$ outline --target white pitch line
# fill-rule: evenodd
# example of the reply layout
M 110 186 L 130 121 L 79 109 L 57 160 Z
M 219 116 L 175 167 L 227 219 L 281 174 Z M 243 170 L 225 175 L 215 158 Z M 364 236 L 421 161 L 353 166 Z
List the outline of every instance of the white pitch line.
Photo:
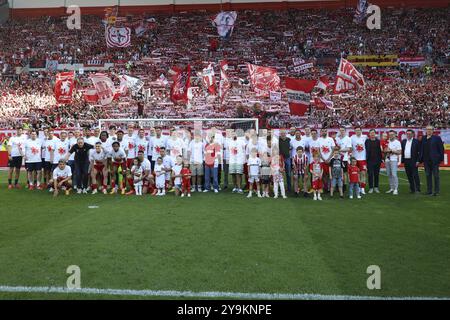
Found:
M 398 178 L 399 180 L 403 180 L 404 181 L 409 182 L 408 179 L 403 178 L 399 177 Z M 386 177 L 388 177 L 388 175 L 384 173 L 380 172 L 380 174 Z
M 151 297 L 175 297 L 198 298 L 231 298 L 242 299 L 285 300 L 450 300 L 450 297 L 430 297 L 412 296 L 398 297 L 390 296 L 386 297 L 378 296 L 336 295 L 311 294 L 301 293 L 251 293 L 229 292 L 217 292 L 213 291 L 209 292 L 178 291 L 174 290 L 138 290 L 116 289 L 83 288 L 79 289 L 70 289 L 62 287 L 40 287 L 18 286 L 0 286 L 0 292 L 7 293 L 49 293 L 72 294 L 112 295 Z

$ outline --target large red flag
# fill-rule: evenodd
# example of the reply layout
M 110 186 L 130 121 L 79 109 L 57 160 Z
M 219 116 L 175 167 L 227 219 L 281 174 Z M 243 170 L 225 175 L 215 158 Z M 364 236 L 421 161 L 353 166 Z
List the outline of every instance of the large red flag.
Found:
M 341 58 L 338 70 L 335 84 L 333 92 L 334 94 L 338 94 L 346 92 L 352 90 L 356 90 L 364 86 L 365 82 L 364 83 L 364 78 L 362 74 L 358 72 L 354 65 L 345 59 Z
M 110 104 L 113 100 L 116 90 L 113 82 L 107 75 L 100 73 L 96 73 L 90 77 L 93 83 L 98 95 L 99 99 L 101 105 L 106 105 Z
M 191 68 L 189 64 L 184 70 L 180 70 L 177 68 L 173 68 L 170 70 L 175 70 L 174 78 L 174 82 L 171 89 L 171 98 L 172 102 L 177 103 L 188 103 L 188 90 L 190 85 Z
M 287 96 L 289 104 L 290 112 L 293 115 L 303 116 L 306 112 L 310 104 L 311 97 L 311 93 L 316 84 L 316 80 L 306 80 L 302 79 L 286 78 L 285 80 L 287 92 Z
M 97 103 L 99 99 L 99 97 L 97 93 L 97 90 L 93 89 L 86 89 L 88 90 L 84 90 L 83 93 L 84 100 L 89 103 Z
M 269 96 L 269 91 L 279 91 L 280 87 L 280 79 L 277 73 L 276 69 L 271 68 L 267 67 L 263 67 L 247 63 L 248 68 L 251 82 L 253 88 L 257 95 L 265 96 Z
M 56 99 L 58 103 L 68 103 L 72 102 L 72 97 L 74 86 L 74 80 L 75 74 L 73 70 L 69 72 L 62 72 L 56 75 L 56 80 L 54 90 L 54 94 Z

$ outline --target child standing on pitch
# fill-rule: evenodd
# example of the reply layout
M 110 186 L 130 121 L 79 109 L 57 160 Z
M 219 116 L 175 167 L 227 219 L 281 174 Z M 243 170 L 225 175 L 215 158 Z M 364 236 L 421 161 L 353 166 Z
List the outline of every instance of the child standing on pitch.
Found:
M 352 157 L 351 159 L 351 163 L 348 167 L 348 171 L 349 191 L 349 198 L 353 200 L 353 191 L 355 191 L 358 199 L 361 199 L 359 184 L 359 176 L 360 170 L 358 166 L 357 165 L 357 161 L 356 159 Z
M 143 178 L 143 169 L 138 159 L 136 157 L 133 161 L 133 165 L 131 169 L 131 174 L 133 178 L 133 183 L 135 190 L 136 195 L 138 196 L 142 196 Z
M 343 190 L 344 164 L 341 158 L 340 152 L 336 149 L 333 153 L 333 157 L 330 161 L 330 165 L 329 176 L 331 182 L 330 195 L 332 197 L 333 197 L 333 193 L 335 188 L 338 187 L 340 198 L 343 198 Z
M 260 171 L 261 161 L 258 157 L 257 154 L 257 150 L 256 148 L 252 148 L 247 162 L 249 178 L 248 177 L 249 187 L 249 193 L 247 197 L 247 198 L 251 198 L 254 184 L 256 184 L 258 198 L 261 198 L 259 182 Z
M 164 196 L 165 194 L 165 170 L 162 157 L 158 157 L 155 166 L 154 171 L 156 179 L 156 187 L 158 191 L 157 190 L 156 196 Z
M 176 159 L 175 163 L 172 167 L 172 176 L 174 179 L 174 185 L 175 195 L 178 196 L 181 194 L 182 188 L 182 174 L 181 174 L 183 167 L 182 156 L 177 156 Z
M 322 189 L 322 185 L 323 167 L 321 161 L 320 163 L 320 158 L 319 153 L 314 153 L 313 158 L 313 162 L 310 163 L 309 168 L 312 178 L 312 186 L 314 197 L 313 195 L 313 200 L 322 200 L 321 195 Z
M 307 169 L 308 160 L 307 156 L 304 152 L 304 149 L 301 145 L 296 148 L 296 153 L 292 160 L 292 167 L 293 175 L 294 189 L 296 196 L 299 196 L 300 190 L 299 186 L 301 182 L 303 185 L 303 196 L 307 195 L 307 184 L 308 178 Z
M 186 195 L 187 197 L 191 197 L 191 178 L 192 174 L 190 168 L 190 166 L 188 162 L 186 162 L 185 161 L 184 166 L 180 173 L 182 178 L 182 190 L 181 197 L 183 197 Z
M 283 176 L 284 170 L 284 162 L 283 157 L 277 154 L 272 157 L 271 166 L 273 183 L 274 187 L 274 199 L 278 198 L 278 189 L 280 189 L 282 197 L 286 200 L 287 197 L 285 193 L 285 189 Z
M 262 197 L 264 197 L 269 198 L 270 176 L 271 176 L 270 159 L 270 158 L 267 152 L 263 152 L 262 156 L 261 157 L 261 168 L 260 172 L 261 176 L 261 181 Z

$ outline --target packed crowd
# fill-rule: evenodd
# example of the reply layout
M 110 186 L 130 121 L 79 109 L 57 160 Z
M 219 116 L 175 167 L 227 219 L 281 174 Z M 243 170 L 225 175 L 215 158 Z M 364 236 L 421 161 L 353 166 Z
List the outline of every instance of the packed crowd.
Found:
M 382 30 L 370 30 L 353 22 L 354 9 L 329 10 L 249 11 L 239 12 L 233 34 L 229 40 L 219 40 L 208 13 L 180 13 L 172 15 L 161 14 L 153 15 L 157 23 L 142 36 L 132 35 L 132 46 L 124 49 L 107 49 L 105 41 L 104 27 L 100 17 L 83 16 L 81 30 L 68 30 L 64 18 L 41 18 L 11 21 L 0 27 L 0 126 L 6 128 L 24 120 L 34 127 L 50 126 L 79 127 L 94 123 L 97 119 L 121 117 L 134 118 L 191 118 L 201 114 L 203 118 L 254 116 L 254 105 L 258 104 L 267 117 L 264 123 L 267 127 L 312 126 L 420 126 L 430 123 L 446 128 L 449 123 L 448 101 L 449 89 L 448 82 L 449 76 L 448 9 L 383 9 Z M 368 67 L 359 68 L 366 78 L 366 87 L 360 91 L 338 96 L 333 96 L 331 87 L 325 92 L 316 92 L 334 102 L 333 109 L 320 110 L 312 106 L 306 117 L 290 116 L 285 93 L 279 102 L 255 95 L 248 83 L 247 62 L 276 68 L 280 77 L 288 76 L 315 79 L 325 75 L 333 82 L 340 57 L 354 54 L 392 54 L 425 57 L 428 68 L 405 66 L 376 68 Z M 71 105 L 57 105 L 52 92 L 56 72 L 45 69 L 47 59 L 70 64 L 114 63 L 107 72 L 118 86 L 119 82 L 117 75 L 124 73 L 144 79 L 145 97 L 123 97 L 106 108 L 84 102 L 80 90 L 90 87 L 89 71 L 77 75 L 77 92 Z M 222 104 L 215 98 L 207 95 L 197 74 L 211 62 L 218 63 L 222 58 L 228 61 L 232 88 Z M 170 100 L 170 78 L 167 71 L 173 66 L 190 64 L 195 71 L 191 80 L 191 98 L 187 106 L 176 106 Z M 300 58 L 314 63 L 314 67 L 301 73 L 294 71 L 293 58 Z M 128 17 L 124 25 L 134 27 L 148 16 Z M 156 81 L 162 73 L 169 79 L 169 85 Z M 44 67 L 29 73 L 29 67 Z
M 331 197 L 336 190 L 342 199 L 347 185 L 350 199 L 356 196 L 359 200 L 365 193 L 368 172 L 369 193 L 379 193 L 379 174 L 381 163 L 385 162 L 390 188 L 387 193 L 398 194 L 398 182 L 397 171 L 400 161 L 404 163 L 408 173 L 409 164 L 412 178 L 411 193 L 421 192 L 417 169 L 418 163 L 424 162 L 427 179 L 437 173 L 435 195 L 439 193 L 438 166 L 443 159 L 443 145 L 440 137 L 433 135 L 433 128 L 428 125 L 426 135 L 420 141 L 414 138 L 412 129 L 407 134 L 407 138 L 400 143 L 394 130 L 377 138 L 375 129 L 370 130 L 369 136 L 363 135 L 361 127 L 354 127 L 355 134 L 350 137 L 344 127 L 340 128 L 338 134 L 329 135 L 327 129 L 316 130 L 306 126 L 304 136 L 295 126 L 289 130 L 248 130 L 228 128 L 225 133 L 215 127 L 206 129 L 173 127 L 166 136 L 159 127 L 152 127 L 148 132 L 130 123 L 124 131 L 112 125 L 108 131 L 92 130 L 61 131 L 58 138 L 52 129 L 45 129 L 39 137 L 37 131 L 30 129 L 25 131 L 19 126 L 16 133 L 8 142 L 9 172 L 8 181 L 9 189 L 20 188 L 19 180 L 23 163 L 27 172 L 26 187 L 31 190 L 48 188 L 56 197 L 63 189 L 68 196 L 73 186 L 78 194 L 96 193 L 127 194 L 163 196 L 172 191 L 177 195 L 190 197 L 192 192 L 218 192 L 231 186 L 233 193 L 243 194 L 245 188 L 250 199 L 254 194 L 259 198 L 272 196 L 286 198 L 291 191 L 297 196 L 308 197 L 311 192 L 314 200 L 322 200 L 322 192 L 329 192 Z M 431 181 L 428 185 L 428 191 L 431 195 Z

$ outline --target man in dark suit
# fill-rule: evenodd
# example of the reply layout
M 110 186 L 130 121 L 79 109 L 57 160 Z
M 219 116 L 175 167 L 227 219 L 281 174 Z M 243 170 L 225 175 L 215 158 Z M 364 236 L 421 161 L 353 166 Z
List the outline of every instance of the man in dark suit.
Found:
M 380 144 L 380 140 L 376 137 L 376 133 L 374 129 L 369 130 L 369 138 L 365 142 L 366 155 L 367 163 L 368 174 L 369 190 L 369 194 L 374 192 L 379 193 L 379 176 L 380 168 L 382 161 L 382 153 Z
M 442 140 L 439 136 L 433 134 L 434 130 L 433 126 L 426 126 L 426 136 L 423 137 L 422 140 L 420 156 L 420 162 L 423 162 L 427 181 L 427 195 L 437 196 L 440 191 L 439 166 L 444 159 L 444 148 Z M 434 177 L 434 194 L 432 188 L 433 185 L 432 180 Z
M 420 180 L 418 172 L 418 168 L 420 152 L 420 145 L 417 139 L 414 138 L 414 131 L 408 128 L 407 133 L 407 138 L 402 140 L 401 144 L 402 148 L 402 160 L 401 160 L 404 165 L 406 174 L 409 182 L 410 188 L 411 193 L 420 193 Z

